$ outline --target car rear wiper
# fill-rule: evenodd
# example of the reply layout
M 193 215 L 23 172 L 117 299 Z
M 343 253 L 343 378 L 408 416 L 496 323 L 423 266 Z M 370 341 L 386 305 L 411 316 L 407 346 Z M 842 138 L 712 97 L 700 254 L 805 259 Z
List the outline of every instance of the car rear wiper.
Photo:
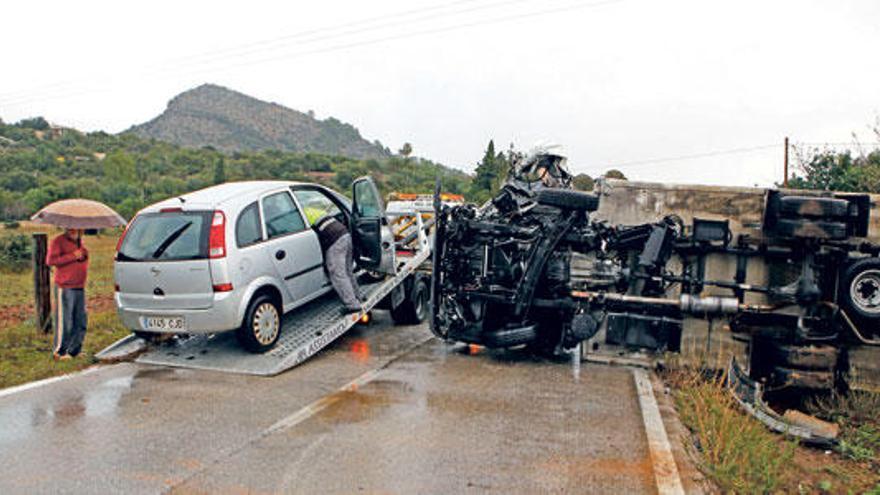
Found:
M 159 246 L 152 254 L 152 258 L 156 259 L 164 253 L 170 245 L 180 237 L 184 231 L 192 225 L 192 221 L 189 221 L 177 229 L 168 236 Z

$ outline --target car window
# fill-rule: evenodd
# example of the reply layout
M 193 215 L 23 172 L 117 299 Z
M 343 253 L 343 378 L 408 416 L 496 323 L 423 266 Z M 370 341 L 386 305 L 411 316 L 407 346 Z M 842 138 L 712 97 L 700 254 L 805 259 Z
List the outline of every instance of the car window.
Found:
M 121 261 L 188 260 L 206 258 L 208 254 L 208 237 L 207 232 L 210 225 L 211 212 L 193 211 L 177 211 L 173 212 L 149 213 L 139 215 L 134 219 L 126 234 L 116 257 Z
M 306 228 L 305 224 L 292 198 L 288 192 L 281 192 L 268 196 L 263 199 L 263 206 L 264 220 L 268 237 L 272 238 L 301 231 Z
M 294 195 L 298 201 L 309 224 L 313 226 L 316 221 L 325 216 L 335 216 L 342 212 L 336 204 L 323 193 L 317 190 L 309 189 L 294 190 Z
M 238 247 L 245 247 L 256 243 L 262 240 L 262 231 L 260 221 L 259 211 L 257 201 L 246 207 L 239 216 L 236 225 L 236 240 Z
M 379 201 L 375 194 L 374 190 L 370 183 L 366 181 L 362 181 L 355 184 L 354 196 L 355 198 L 355 205 L 358 214 L 362 217 L 377 217 L 381 216 Z

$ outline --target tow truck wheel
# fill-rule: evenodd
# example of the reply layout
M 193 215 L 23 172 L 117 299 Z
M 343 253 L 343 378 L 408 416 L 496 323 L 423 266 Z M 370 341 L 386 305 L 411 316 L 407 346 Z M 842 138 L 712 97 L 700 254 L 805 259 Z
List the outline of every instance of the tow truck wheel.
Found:
M 274 347 L 280 335 L 281 325 L 281 319 L 280 312 L 275 304 L 267 294 L 256 296 L 249 305 L 243 323 L 236 333 L 237 338 L 244 348 L 251 352 L 258 353 L 263 353 Z
M 405 324 L 414 325 L 422 323 L 427 317 L 429 302 L 429 289 L 425 278 L 418 278 L 416 282 L 406 298 L 395 308 L 391 310 L 391 314 L 393 321 L 397 324 Z

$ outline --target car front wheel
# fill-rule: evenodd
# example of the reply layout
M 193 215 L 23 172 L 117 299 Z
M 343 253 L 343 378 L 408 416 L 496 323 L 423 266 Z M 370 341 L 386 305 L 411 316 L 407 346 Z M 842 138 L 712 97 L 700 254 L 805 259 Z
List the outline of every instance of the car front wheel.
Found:
M 281 315 L 278 308 L 271 298 L 265 295 L 260 295 L 253 299 L 249 305 L 243 323 L 236 333 L 239 341 L 246 350 L 256 353 L 263 353 L 274 347 L 280 335 L 281 327 Z

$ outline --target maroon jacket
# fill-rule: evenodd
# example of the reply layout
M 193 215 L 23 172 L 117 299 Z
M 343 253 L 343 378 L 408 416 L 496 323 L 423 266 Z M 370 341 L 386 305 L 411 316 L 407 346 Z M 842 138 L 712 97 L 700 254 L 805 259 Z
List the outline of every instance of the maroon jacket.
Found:
M 88 254 L 86 248 L 79 243 L 68 238 L 64 233 L 52 239 L 48 247 L 46 262 L 49 266 L 55 267 L 55 282 L 58 287 L 65 288 L 84 288 L 86 283 L 88 266 Z M 83 260 L 77 260 L 74 252 L 79 249 L 83 250 L 85 256 Z

